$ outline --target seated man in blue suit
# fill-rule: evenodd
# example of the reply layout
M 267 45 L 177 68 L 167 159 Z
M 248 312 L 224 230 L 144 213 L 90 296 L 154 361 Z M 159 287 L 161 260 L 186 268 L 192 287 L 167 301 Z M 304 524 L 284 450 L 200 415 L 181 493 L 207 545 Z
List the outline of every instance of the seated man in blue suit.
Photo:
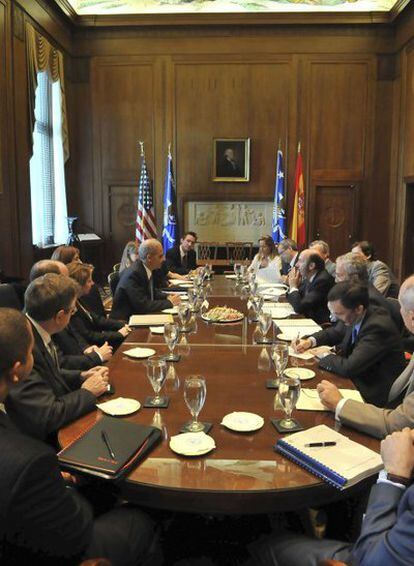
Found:
M 119 508 L 111 510 L 95 518 L 91 505 L 77 492 L 70 476 L 65 475 L 66 483 L 60 472 L 57 456 L 47 445 L 24 434 L 17 429 L 4 411 L 0 409 L 0 562 L 5 565 L 30 564 L 58 564 L 62 566 L 77 564 L 84 558 L 98 557 L 107 558 L 112 566 L 159 565 L 161 561 L 151 522 L 145 515 L 134 509 Z M 0 403 L 4 402 L 10 391 L 29 376 L 33 365 L 33 352 L 34 342 L 33 331 L 27 318 L 17 310 L 0 308 Z
M 360 535 L 355 544 L 331 540 L 319 540 L 301 535 L 287 534 L 278 535 L 252 547 L 251 552 L 254 556 L 254 566 L 318 566 L 323 559 L 333 559 L 360 566 L 399 566 L 413 564 L 414 550 L 414 487 L 412 480 L 414 465 L 414 431 L 406 427 L 403 431 L 395 432 L 385 438 L 381 444 L 381 454 L 385 468 L 380 473 L 376 484 L 372 489 Z

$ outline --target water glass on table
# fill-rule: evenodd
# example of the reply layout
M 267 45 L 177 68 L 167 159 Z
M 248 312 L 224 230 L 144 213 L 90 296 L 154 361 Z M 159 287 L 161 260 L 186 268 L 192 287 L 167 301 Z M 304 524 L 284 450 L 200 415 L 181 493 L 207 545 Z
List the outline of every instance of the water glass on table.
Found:
M 273 362 L 274 368 L 276 374 L 276 378 L 267 381 L 267 387 L 273 389 L 277 389 L 279 385 L 280 378 L 281 378 L 287 366 L 289 358 L 289 348 L 287 342 L 279 341 L 274 344 L 271 349 L 271 357 Z
M 185 425 L 185 430 L 192 432 L 199 432 L 204 430 L 205 426 L 204 424 L 198 421 L 198 416 L 202 408 L 203 408 L 206 396 L 206 383 L 204 377 L 198 375 L 194 375 L 185 379 L 184 386 L 184 400 L 193 418 L 193 420 Z
M 164 329 L 164 338 L 170 352 L 164 359 L 169 362 L 176 362 L 180 360 L 180 355 L 174 355 L 174 349 L 178 342 L 179 338 L 179 329 L 177 324 L 173 322 L 174 323 L 169 323 L 165 324 Z
M 279 399 L 286 415 L 286 417 L 279 421 L 279 426 L 286 429 L 292 429 L 297 428 L 298 424 L 296 420 L 292 418 L 292 413 L 297 403 L 300 394 L 301 384 L 299 375 L 281 375 L 279 382 Z
M 160 396 L 160 392 L 165 381 L 167 370 L 167 365 L 164 357 L 160 356 L 151 356 L 146 362 L 147 372 L 147 376 L 154 392 L 154 397 L 147 397 L 146 404 L 156 407 L 165 404 L 166 398 Z
M 271 313 L 261 310 L 258 315 L 258 320 L 261 334 L 260 343 L 269 344 L 273 342 L 273 338 L 267 338 L 267 335 L 272 325 L 272 317 Z

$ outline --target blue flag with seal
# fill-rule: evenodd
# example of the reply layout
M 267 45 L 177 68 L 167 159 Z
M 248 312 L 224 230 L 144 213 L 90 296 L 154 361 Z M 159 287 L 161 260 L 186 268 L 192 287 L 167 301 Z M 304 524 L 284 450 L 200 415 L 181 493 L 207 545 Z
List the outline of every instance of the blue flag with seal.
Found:
M 287 237 L 286 202 L 285 195 L 283 161 L 283 152 L 278 148 L 277 157 L 276 172 L 275 191 L 272 224 L 272 237 L 275 243 L 278 243 Z
M 167 162 L 167 171 L 165 180 L 164 195 L 164 207 L 163 226 L 162 241 L 164 252 L 165 253 L 171 248 L 178 244 L 179 238 L 179 233 L 177 213 L 176 193 L 174 175 L 173 171 L 172 156 L 169 147 Z

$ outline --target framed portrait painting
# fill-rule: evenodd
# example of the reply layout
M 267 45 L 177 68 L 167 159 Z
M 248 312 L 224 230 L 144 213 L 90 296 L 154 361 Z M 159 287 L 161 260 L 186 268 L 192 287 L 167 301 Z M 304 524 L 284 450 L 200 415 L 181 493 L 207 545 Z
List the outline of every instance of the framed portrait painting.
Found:
M 213 141 L 213 163 L 212 180 L 216 182 L 248 182 L 250 179 L 250 138 L 238 139 L 233 139 L 215 138 Z

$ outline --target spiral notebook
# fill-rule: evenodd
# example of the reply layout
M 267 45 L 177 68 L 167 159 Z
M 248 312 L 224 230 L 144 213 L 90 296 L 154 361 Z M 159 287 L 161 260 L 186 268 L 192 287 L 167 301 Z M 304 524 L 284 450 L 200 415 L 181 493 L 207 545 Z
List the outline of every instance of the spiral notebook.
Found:
M 282 439 L 277 440 L 275 450 L 338 489 L 345 489 L 374 474 L 383 468 L 381 456 L 374 451 L 348 438 L 325 425 L 319 425 L 306 430 L 292 434 Z M 333 446 L 310 447 L 305 445 L 312 443 L 322 443 L 335 442 Z

